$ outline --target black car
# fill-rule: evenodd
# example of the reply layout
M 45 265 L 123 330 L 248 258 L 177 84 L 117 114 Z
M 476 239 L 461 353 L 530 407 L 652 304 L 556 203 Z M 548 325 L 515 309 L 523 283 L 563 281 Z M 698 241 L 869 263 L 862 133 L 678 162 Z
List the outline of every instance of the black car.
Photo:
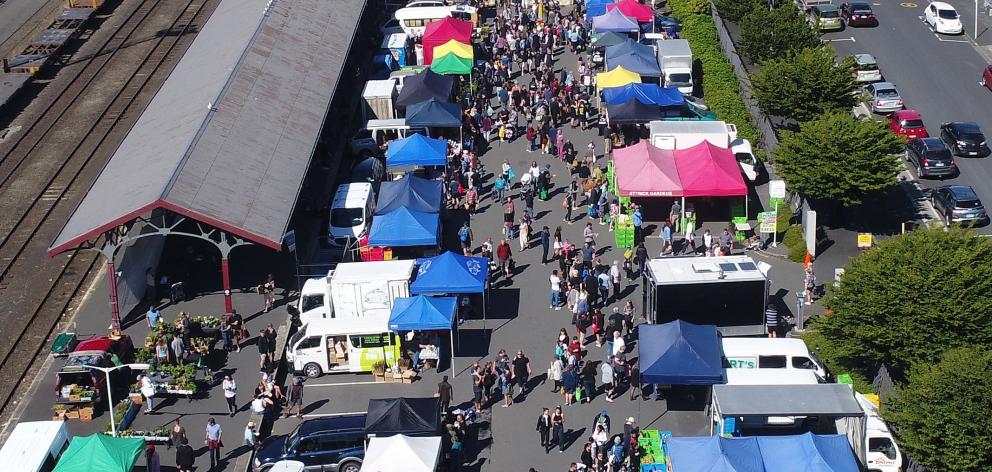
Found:
M 931 201 L 935 210 L 944 220 L 946 225 L 963 222 L 976 223 L 980 224 L 988 222 L 988 214 L 976 193 L 971 186 L 949 185 L 933 189 L 931 196 Z
M 848 26 L 878 26 L 878 20 L 869 3 L 859 2 L 852 2 L 850 3 L 843 3 L 840 8 L 843 19 Z
M 954 154 L 959 156 L 978 157 L 985 157 L 992 153 L 987 143 L 986 138 L 977 124 L 973 122 L 952 122 L 942 124 L 940 136 L 948 145 Z
M 937 177 L 941 178 L 955 175 L 958 170 L 950 150 L 943 140 L 933 137 L 910 140 L 906 147 L 906 159 L 913 165 L 916 170 L 918 177 Z
M 320 418 L 304 421 L 289 434 L 270 437 L 262 442 L 253 463 L 254 472 L 265 472 L 281 460 L 293 460 L 303 462 L 307 470 L 319 470 L 335 472 L 359 472 L 364 458 L 364 446 L 366 415 L 350 415 L 346 416 Z

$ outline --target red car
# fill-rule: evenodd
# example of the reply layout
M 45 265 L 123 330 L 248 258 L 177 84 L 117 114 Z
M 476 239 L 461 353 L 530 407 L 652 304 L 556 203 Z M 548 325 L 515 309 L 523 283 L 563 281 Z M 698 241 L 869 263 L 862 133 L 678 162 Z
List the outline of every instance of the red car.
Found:
M 992 91 L 992 65 L 988 65 L 983 71 L 981 80 L 980 81 L 981 85 Z
M 892 113 L 888 118 L 888 128 L 895 134 L 903 137 L 909 140 L 928 137 L 928 133 L 921 116 L 917 111 L 910 109 L 904 109 Z

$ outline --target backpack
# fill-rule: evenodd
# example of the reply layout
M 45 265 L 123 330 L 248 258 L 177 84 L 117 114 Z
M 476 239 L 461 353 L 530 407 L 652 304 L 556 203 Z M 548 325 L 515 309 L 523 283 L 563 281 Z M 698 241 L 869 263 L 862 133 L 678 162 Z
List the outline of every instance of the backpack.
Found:
M 463 242 L 467 242 L 469 238 L 469 229 L 466 227 L 462 227 L 458 234 L 461 241 Z

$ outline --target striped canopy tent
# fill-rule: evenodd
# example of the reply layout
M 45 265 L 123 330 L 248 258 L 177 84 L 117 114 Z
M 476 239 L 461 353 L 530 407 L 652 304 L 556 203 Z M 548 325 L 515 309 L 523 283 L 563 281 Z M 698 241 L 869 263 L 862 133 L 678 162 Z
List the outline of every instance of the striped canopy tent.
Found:
M 611 87 L 620 87 L 632 83 L 641 83 L 641 78 L 639 74 L 628 70 L 620 66 L 606 72 L 596 74 L 597 89 L 600 90 Z
M 439 58 L 451 53 L 455 53 L 458 57 L 472 60 L 474 55 L 472 45 L 460 42 L 456 39 L 452 39 L 445 43 L 434 48 L 433 57 Z
M 442 75 L 454 75 L 469 74 L 472 68 L 472 59 L 460 57 L 456 52 L 452 52 L 440 57 L 435 56 L 433 61 L 430 66 L 431 70 Z
M 424 32 L 422 41 L 424 53 L 424 64 L 432 64 L 434 57 L 434 49 L 448 42 L 453 39 L 464 44 L 470 44 L 473 27 L 473 22 L 455 19 L 449 16 L 432 22 L 427 25 Z

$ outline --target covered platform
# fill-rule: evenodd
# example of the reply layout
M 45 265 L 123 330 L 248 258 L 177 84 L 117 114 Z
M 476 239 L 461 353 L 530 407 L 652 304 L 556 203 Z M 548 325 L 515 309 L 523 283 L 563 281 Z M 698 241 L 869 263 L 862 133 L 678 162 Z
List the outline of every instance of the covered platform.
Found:
M 817 435 L 806 433 L 799 435 L 743 437 L 674 437 L 666 441 L 673 470 L 680 472 L 856 472 L 860 470 L 850 446 L 843 435 Z
M 430 69 L 426 69 L 425 71 L 415 75 L 410 76 L 405 79 L 403 87 L 396 100 L 396 106 L 403 108 L 410 106 L 417 103 L 432 99 L 440 101 L 446 101 L 450 98 L 454 82 L 454 78 L 438 74 Z
M 389 212 L 374 217 L 369 234 L 368 244 L 372 246 L 393 247 L 438 246 L 440 237 L 440 214 L 435 212 L 422 212 L 401 206 Z
M 387 399 L 370 399 L 368 403 L 365 431 L 369 437 L 383 437 L 401 434 L 414 437 L 435 436 L 441 433 L 441 416 L 442 412 L 440 399 L 436 397 L 428 398 L 409 398 L 402 397 Z
M 593 32 L 597 33 L 606 32 L 639 33 L 640 29 L 637 20 L 625 15 L 619 9 L 612 9 L 601 15 L 592 18 L 593 28 Z
M 370 472 L 434 472 L 439 464 L 442 449 L 440 436 L 428 437 L 410 437 L 403 434 L 383 438 L 375 437 L 369 441 L 361 471 Z
M 715 325 L 696 325 L 679 319 L 665 324 L 645 324 L 638 327 L 638 342 L 642 367 L 640 372 L 645 383 L 672 385 L 713 385 L 723 382 L 721 359 L 723 355 L 721 343 Z
M 252 243 L 280 250 L 315 148 L 365 7 L 366 0 L 342 0 L 334 2 L 319 0 L 223 0 L 123 141 L 48 250 L 51 256 L 76 248 L 97 250 L 107 258 L 111 288 L 115 287 L 113 261 L 116 250 L 140 237 L 182 235 L 209 241 L 220 250 L 225 292 L 230 292 L 227 259 L 232 248 Z M 200 232 L 180 232 L 175 228 L 186 219 L 196 222 Z M 128 234 L 135 220 L 143 220 L 147 229 L 140 234 Z M 226 296 L 226 309 L 231 310 L 230 295 Z M 115 323 L 119 325 L 119 314 L 115 306 Z M 112 288 L 112 305 L 117 294 Z
M 387 213 L 401 207 L 406 207 L 416 211 L 436 213 L 440 212 L 443 189 L 443 182 L 421 178 L 409 174 L 398 180 L 385 182 L 381 184 L 376 210 L 376 214 Z

